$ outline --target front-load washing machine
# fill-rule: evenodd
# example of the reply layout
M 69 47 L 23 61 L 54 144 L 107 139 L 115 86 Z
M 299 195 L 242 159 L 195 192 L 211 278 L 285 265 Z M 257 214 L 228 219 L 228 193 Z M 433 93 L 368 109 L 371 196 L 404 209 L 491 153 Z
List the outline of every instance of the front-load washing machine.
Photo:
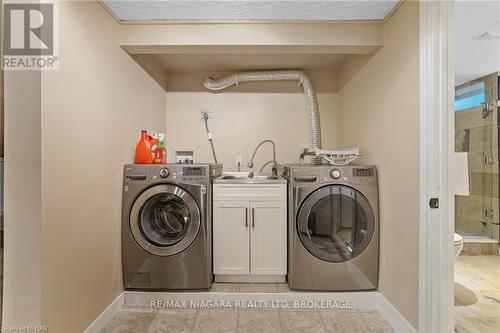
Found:
M 211 256 L 211 181 L 222 173 L 222 165 L 197 164 L 193 165 L 164 164 L 166 165 L 125 165 L 123 183 L 122 248 L 123 279 L 126 289 L 209 289 L 212 281 Z
M 377 288 L 379 265 L 379 227 L 377 170 L 375 166 L 288 165 L 284 173 L 289 178 L 289 260 L 288 281 L 291 289 L 304 290 L 339 291 L 372 290 Z

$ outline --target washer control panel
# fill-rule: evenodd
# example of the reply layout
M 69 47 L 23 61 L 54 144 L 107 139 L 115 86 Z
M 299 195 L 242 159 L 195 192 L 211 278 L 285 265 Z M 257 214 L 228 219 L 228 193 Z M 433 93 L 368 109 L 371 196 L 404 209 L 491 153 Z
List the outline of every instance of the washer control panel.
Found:
M 156 164 L 148 165 L 129 164 L 124 166 L 124 179 L 123 183 L 127 186 L 134 184 L 141 184 L 142 187 L 146 181 L 146 183 L 154 184 L 157 182 L 163 182 L 173 183 L 210 186 L 211 177 L 217 177 L 222 174 L 222 165 L 209 164 L 189 165 L 173 164 L 154 165 Z
M 186 167 L 182 167 L 182 177 L 183 181 L 190 182 L 202 182 L 206 181 L 208 176 L 207 173 L 207 168 L 205 167 L 190 166 Z

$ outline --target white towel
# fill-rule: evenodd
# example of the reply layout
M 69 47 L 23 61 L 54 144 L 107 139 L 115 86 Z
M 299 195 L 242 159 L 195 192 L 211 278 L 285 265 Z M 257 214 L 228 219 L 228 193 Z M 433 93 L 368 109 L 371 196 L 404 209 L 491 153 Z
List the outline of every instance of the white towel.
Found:
M 451 172 L 450 185 L 453 194 L 468 196 L 470 193 L 469 172 L 468 161 L 469 152 L 459 152 L 453 154 L 450 163 L 450 170 Z

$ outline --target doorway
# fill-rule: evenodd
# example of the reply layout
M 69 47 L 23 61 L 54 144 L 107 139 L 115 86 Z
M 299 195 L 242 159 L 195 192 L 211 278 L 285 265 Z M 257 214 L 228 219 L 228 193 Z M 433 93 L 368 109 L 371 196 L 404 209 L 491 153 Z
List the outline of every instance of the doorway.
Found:
M 464 238 L 464 254 L 485 254 L 492 255 L 498 252 L 499 232 L 499 181 L 498 177 L 499 171 L 498 159 L 499 155 L 498 142 L 498 74 L 494 73 L 485 77 L 459 85 L 455 89 L 455 152 L 465 154 L 467 166 L 469 183 L 469 195 L 456 195 L 455 200 L 455 232 Z
M 455 249 L 454 276 L 454 310 L 455 332 L 500 332 L 500 260 L 499 251 L 500 231 L 499 227 L 500 215 L 499 190 L 499 122 L 500 22 L 500 3 L 483 1 L 455 2 L 454 14 L 455 68 L 454 84 L 455 100 L 453 113 L 454 125 L 454 153 L 462 156 L 463 170 L 459 177 L 450 181 L 465 184 L 466 190 L 460 195 L 455 195 L 454 214 Z
M 500 275 L 499 236 L 499 163 L 498 127 L 499 100 L 498 91 L 499 73 L 493 74 L 456 86 L 455 91 L 455 153 L 463 154 L 467 172 L 468 188 L 468 195 L 455 195 L 455 232 L 462 243 L 455 242 L 456 257 L 454 271 L 454 296 L 455 332 L 485 332 L 500 330 L 500 286 L 497 279 Z

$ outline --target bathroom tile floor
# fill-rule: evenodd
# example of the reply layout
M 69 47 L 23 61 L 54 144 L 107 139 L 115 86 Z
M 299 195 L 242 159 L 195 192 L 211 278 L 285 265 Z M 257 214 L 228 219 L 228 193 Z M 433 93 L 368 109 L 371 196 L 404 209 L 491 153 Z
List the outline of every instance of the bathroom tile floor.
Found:
M 141 307 L 130 307 L 126 306 L 113 317 L 100 333 L 119 333 L 132 332 L 136 333 L 175 332 L 200 332 L 204 333 L 219 332 L 242 332 L 246 333 L 275 332 L 308 332 L 315 333 L 319 332 L 368 333 L 395 332 L 381 314 L 375 311 L 362 310 L 312 311 L 307 310 L 239 309 L 153 309 Z M 233 292 L 246 293 L 263 292 L 268 293 L 291 292 L 287 284 L 219 283 L 214 283 L 210 292 Z
M 455 331 L 459 333 L 479 333 L 500 332 L 500 256 L 462 256 L 458 257 L 455 263 Z

